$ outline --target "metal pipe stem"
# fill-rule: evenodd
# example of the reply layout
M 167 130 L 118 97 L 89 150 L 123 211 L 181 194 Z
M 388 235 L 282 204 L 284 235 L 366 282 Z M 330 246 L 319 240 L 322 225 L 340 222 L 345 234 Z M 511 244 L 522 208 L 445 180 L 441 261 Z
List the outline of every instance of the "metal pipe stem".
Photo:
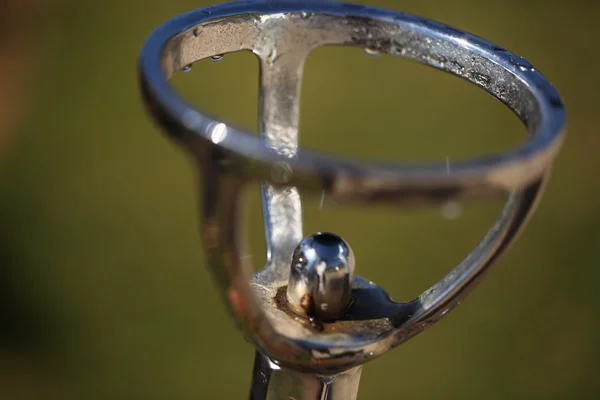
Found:
M 356 400 L 362 369 L 362 365 L 338 374 L 328 376 L 302 373 L 291 369 L 280 367 L 261 353 L 256 352 L 249 400 Z

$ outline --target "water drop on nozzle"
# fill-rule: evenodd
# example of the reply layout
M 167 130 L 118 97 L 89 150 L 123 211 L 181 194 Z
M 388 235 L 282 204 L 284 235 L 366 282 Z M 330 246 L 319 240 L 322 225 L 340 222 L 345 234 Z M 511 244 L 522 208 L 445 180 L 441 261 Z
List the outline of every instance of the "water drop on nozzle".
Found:
M 382 54 L 377 50 L 369 48 L 365 48 L 364 51 L 367 56 L 371 58 L 376 58 L 380 56 Z

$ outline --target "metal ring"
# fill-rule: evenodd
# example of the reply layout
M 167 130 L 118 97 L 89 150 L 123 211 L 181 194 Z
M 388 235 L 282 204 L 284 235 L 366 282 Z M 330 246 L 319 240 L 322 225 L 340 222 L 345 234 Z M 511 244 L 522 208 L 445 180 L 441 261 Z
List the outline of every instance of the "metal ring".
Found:
M 143 87 L 148 101 L 161 115 L 160 120 L 169 132 L 192 146 L 217 145 L 223 150 L 233 172 L 274 183 L 325 191 L 333 200 L 387 201 L 392 202 L 418 200 L 446 201 L 450 198 L 504 192 L 520 188 L 538 179 L 556 156 L 562 140 L 565 117 L 563 104 L 557 92 L 547 80 L 524 59 L 482 39 L 442 24 L 403 13 L 369 7 L 339 3 L 257 1 L 227 3 L 196 10 L 170 20 L 153 32 L 144 46 L 139 65 Z M 253 26 L 239 31 L 254 35 L 250 30 L 270 26 L 267 19 L 257 23 L 253 15 L 283 15 L 303 12 L 313 14 L 309 19 L 299 19 L 293 23 L 304 25 L 301 30 L 316 32 L 306 52 L 323 45 L 336 44 L 379 47 L 378 51 L 419 61 L 461 77 L 481 87 L 506 104 L 526 125 L 530 134 L 528 141 L 516 150 L 491 157 L 454 163 L 449 172 L 444 162 L 437 165 L 416 165 L 357 162 L 299 149 L 292 158 L 265 145 L 263 141 L 200 112 L 175 93 L 167 81 L 176 72 L 202 58 L 239 50 L 251 50 L 265 58 L 263 43 L 248 43 L 234 32 L 220 29 L 224 20 Z M 376 22 L 368 29 L 355 31 L 353 22 L 343 25 L 344 20 L 354 22 L 362 19 Z M 283 169 L 286 176 L 280 181 L 273 172 Z M 230 35 L 230 40 L 213 40 L 219 35 Z M 204 35 L 194 36 L 196 29 L 204 29 Z M 208 43 L 203 37 L 211 38 Z
M 305 370 L 334 372 L 358 365 L 407 340 L 441 318 L 465 296 L 512 241 L 534 207 L 562 140 L 566 114 L 560 97 L 550 83 L 525 60 L 489 42 L 443 24 L 394 11 L 352 4 L 315 2 L 257 1 L 220 4 L 194 11 L 168 21 L 151 35 L 144 47 L 139 62 L 141 84 L 146 104 L 159 124 L 191 151 L 201 164 L 204 181 L 203 231 L 209 264 L 240 327 L 263 353 L 282 364 Z M 294 131 L 287 136 L 286 126 L 294 120 L 278 121 L 282 114 L 263 112 L 276 136 L 268 132 L 264 141 L 198 111 L 175 93 L 167 81 L 175 72 L 200 59 L 238 50 L 252 50 L 260 57 L 263 72 L 272 68 L 275 74 L 264 73 L 262 89 L 263 104 L 288 108 L 293 118 L 297 112 L 297 98 L 299 79 L 304 59 L 316 47 L 332 44 L 351 45 L 419 61 L 471 81 L 502 101 L 524 122 L 531 136 L 519 149 L 502 154 L 453 164 L 449 172 L 446 165 L 406 165 L 359 162 L 298 149 Z M 286 279 L 282 269 L 289 251 L 301 236 L 297 192 L 274 188 L 284 186 L 325 191 L 333 200 L 405 203 L 446 201 L 453 198 L 485 196 L 513 192 L 500 218 L 476 249 L 441 281 L 410 303 L 393 303 L 379 287 L 361 278 L 355 278 L 354 289 L 358 300 L 347 319 L 337 322 L 328 333 L 297 327 L 277 303 L 277 290 Z M 246 180 L 259 179 L 270 183 L 265 192 L 268 235 L 271 253 L 268 266 L 254 278 L 252 290 L 249 286 L 251 268 L 242 261 L 238 209 Z M 282 228 L 274 222 L 279 212 L 287 213 L 286 205 L 293 209 Z

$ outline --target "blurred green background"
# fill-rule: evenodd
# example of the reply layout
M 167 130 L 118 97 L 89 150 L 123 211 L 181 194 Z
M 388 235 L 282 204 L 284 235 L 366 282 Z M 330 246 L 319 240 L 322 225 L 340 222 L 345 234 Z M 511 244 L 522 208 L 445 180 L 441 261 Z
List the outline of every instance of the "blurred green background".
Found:
M 31 49 L 25 114 L 3 163 L 0 196 L 1 229 L 0 252 L 0 398 L 119 399 L 239 399 L 247 397 L 254 351 L 234 328 L 206 272 L 197 226 L 197 184 L 191 161 L 152 124 L 141 105 L 136 78 L 136 60 L 147 34 L 170 17 L 210 3 L 186 0 L 156 1 L 128 0 L 98 2 L 65 0 L 45 6 L 23 33 Z M 477 34 L 527 58 L 555 84 L 567 104 L 569 135 L 541 205 L 519 240 L 466 302 L 433 328 L 365 367 L 358 397 L 365 399 L 414 399 L 598 398 L 600 359 L 598 305 L 600 224 L 597 113 L 600 102 L 600 78 L 597 72 L 600 2 L 586 1 L 377 0 L 364 2 L 428 17 Z M 504 106 L 473 86 L 429 68 L 386 56 L 371 60 L 359 49 L 329 48 L 316 51 L 307 61 L 301 107 L 301 143 L 306 147 L 354 156 L 395 160 L 451 160 L 506 149 L 522 141 L 526 130 Z M 420 210 L 371 209 L 343 206 L 311 193 L 305 197 L 305 232 L 334 231 L 348 240 L 357 255 L 357 272 L 384 286 L 396 300 L 408 300 L 439 279 L 475 245 L 499 213 L 502 203 L 490 202 Z M 198 106 L 244 128 L 256 131 L 258 67 L 253 54 L 236 52 L 217 62 L 199 61 L 190 73 L 176 75 L 174 85 Z M 265 259 L 259 194 L 255 185 L 248 203 L 249 252 L 258 267 Z

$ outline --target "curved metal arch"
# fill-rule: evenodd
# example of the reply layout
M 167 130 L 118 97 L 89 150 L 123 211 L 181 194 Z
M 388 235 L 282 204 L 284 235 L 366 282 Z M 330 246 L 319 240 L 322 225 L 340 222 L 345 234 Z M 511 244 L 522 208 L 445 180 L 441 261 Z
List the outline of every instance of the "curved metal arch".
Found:
M 515 238 L 539 198 L 550 166 L 562 142 L 565 118 L 564 107 L 554 88 L 527 61 L 489 42 L 439 23 L 401 13 L 353 4 L 258 1 L 221 4 L 197 10 L 169 21 L 152 33 L 140 57 L 140 77 L 145 100 L 154 117 L 167 131 L 188 148 L 200 164 L 204 179 L 203 232 L 210 267 L 240 328 L 262 353 L 284 365 L 313 372 L 335 372 L 356 366 L 391 349 L 436 322 L 462 299 Z M 356 162 L 305 151 L 297 147 L 298 96 L 304 58 L 316 47 L 331 44 L 354 45 L 415 60 L 459 76 L 479 86 L 505 103 L 526 125 L 531 135 L 519 149 L 502 154 L 455 164 L 449 173 L 444 165 L 405 165 Z M 302 237 L 300 202 L 295 187 L 322 190 L 337 201 L 388 202 L 403 204 L 446 201 L 451 198 L 487 196 L 513 192 L 500 218 L 473 252 L 443 279 L 409 304 L 393 303 L 381 289 L 358 276 L 354 281 L 355 301 L 347 317 L 323 332 L 299 325 L 277 302 L 277 292 L 287 277 L 286 257 Z M 202 58 L 242 49 L 251 50 L 261 58 L 261 141 L 192 108 L 171 89 L 167 82 L 174 72 Z M 263 194 L 270 255 L 270 263 L 250 284 L 252 269 L 242 261 L 239 211 L 245 184 L 250 178 L 266 181 Z

